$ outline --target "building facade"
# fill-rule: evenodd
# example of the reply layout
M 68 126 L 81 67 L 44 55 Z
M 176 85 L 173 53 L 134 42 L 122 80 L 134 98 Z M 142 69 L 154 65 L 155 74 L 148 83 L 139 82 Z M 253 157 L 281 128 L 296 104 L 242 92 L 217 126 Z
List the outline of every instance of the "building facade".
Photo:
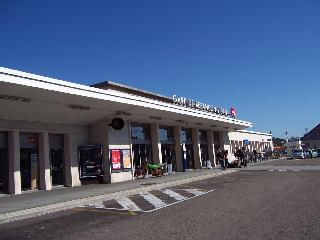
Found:
M 317 149 L 320 148 L 320 124 L 318 124 L 318 125 L 302 137 L 302 141 L 303 147 L 304 149 L 311 148 Z
M 215 151 L 219 148 L 227 150 L 231 153 L 233 148 L 250 135 L 253 145 L 262 149 L 268 146 L 270 136 L 242 130 L 253 125 L 249 122 L 235 119 L 235 109 L 227 110 L 175 95 L 171 98 L 112 82 L 104 82 L 90 86 L 86 86 L 0 67 L 0 191 L 11 194 L 19 194 L 24 191 L 38 189 L 49 190 L 56 186 L 78 186 L 85 182 L 97 182 L 109 183 L 133 180 L 135 169 L 146 162 L 164 163 L 171 159 L 174 171 L 186 171 L 190 169 L 199 169 L 216 164 Z

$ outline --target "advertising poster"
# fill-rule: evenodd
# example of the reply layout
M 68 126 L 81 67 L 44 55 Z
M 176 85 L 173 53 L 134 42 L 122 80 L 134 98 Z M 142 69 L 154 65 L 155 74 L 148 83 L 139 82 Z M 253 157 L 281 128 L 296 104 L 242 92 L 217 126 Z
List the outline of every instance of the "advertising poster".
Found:
M 116 150 L 111 150 L 111 154 L 112 168 L 114 170 L 121 170 L 121 157 L 120 150 L 118 149 Z
M 132 168 L 131 164 L 131 160 L 130 151 L 129 149 L 124 149 L 123 151 L 122 149 L 123 163 L 123 168 L 126 169 L 130 169 Z

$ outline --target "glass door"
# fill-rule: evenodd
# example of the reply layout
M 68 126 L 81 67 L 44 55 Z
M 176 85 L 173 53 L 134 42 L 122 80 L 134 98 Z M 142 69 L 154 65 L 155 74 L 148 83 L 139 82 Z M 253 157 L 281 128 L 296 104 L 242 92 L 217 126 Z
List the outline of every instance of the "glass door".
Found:
M 27 190 L 34 189 L 38 188 L 39 179 L 38 170 L 38 153 L 37 149 L 26 148 L 22 148 L 21 150 L 20 148 L 20 164 L 21 182 L 21 186 L 22 190 Z
M 51 149 L 50 151 L 51 169 L 52 184 L 53 186 L 60 185 L 64 185 L 64 168 L 63 149 Z
M 64 166 L 64 146 L 63 135 L 61 134 L 49 134 L 49 140 L 50 154 L 51 174 L 52 185 L 55 186 L 60 185 L 64 185 L 65 181 Z

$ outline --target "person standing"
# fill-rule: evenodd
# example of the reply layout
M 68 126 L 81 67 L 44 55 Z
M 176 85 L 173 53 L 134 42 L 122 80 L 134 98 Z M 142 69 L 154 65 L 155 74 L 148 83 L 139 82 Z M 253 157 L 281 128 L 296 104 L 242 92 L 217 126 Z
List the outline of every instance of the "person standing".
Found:
M 223 153 L 224 162 L 225 168 L 228 166 L 229 166 L 228 155 L 228 150 L 225 150 Z
M 221 169 L 224 170 L 225 170 L 225 162 L 223 154 L 220 148 L 217 150 L 216 158 L 217 157 L 219 162 L 221 165 Z
M 171 151 L 169 151 L 168 154 L 166 163 L 167 165 L 167 172 L 169 176 L 172 172 L 172 167 L 173 157 Z

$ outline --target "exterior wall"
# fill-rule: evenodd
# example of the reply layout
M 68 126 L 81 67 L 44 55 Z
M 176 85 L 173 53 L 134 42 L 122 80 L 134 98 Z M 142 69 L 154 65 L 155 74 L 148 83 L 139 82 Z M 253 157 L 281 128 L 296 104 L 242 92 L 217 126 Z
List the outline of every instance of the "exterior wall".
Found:
M 64 148 L 65 160 L 65 172 L 66 186 L 76 186 L 80 185 L 78 166 L 78 147 L 89 143 L 89 128 L 86 126 L 61 124 L 47 123 L 23 121 L 11 120 L 1 120 L 0 121 L 0 130 L 8 132 L 9 178 L 9 193 L 17 194 L 21 193 L 20 162 L 20 138 L 19 133 L 37 133 L 39 137 L 39 155 L 40 173 L 39 171 L 40 179 L 40 189 L 51 189 L 50 176 L 50 169 L 48 155 L 48 133 L 57 133 L 65 135 L 65 144 Z
M 243 144 L 243 140 L 247 140 L 251 143 L 246 148 L 250 151 L 256 150 L 259 152 L 268 151 L 273 150 L 272 138 L 272 134 L 263 133 L 248 131 L 238 131 L 234 132 L 230 132 L 228 133 L 230 141 L 230 152 L 233 153 L 235 149 L 235 148 L 239 148 L 244 146 Z
M 320 140 L 310 140 L 308 141 L 303 141 L 304 146 L 302 147 L 305 148 L 320 148 Z
M 131 143 L 130 139 L 131 139 L 130 129 L 130 125 L 129 121 L 125 121 L 124 127 L 120 130 L 115 130 L 111 127 L 108 128 L 108 135 L 109 149 L 130 149 L 130 153 L 131 151 Z M 122 172 L 111 173 L 111 183 L 132 180 L 133 178 L 133 172 L 131 171 L 120 171 Z M 131 155 L 132 157 L 132 152 Z
M 90 143 L 93 144 L 97 144 L 102 146 L 102 150 L 103 172 L 104 173 L 103 178 L 103 182 L 106 183 L 110 183 L 111 181 L 110 161 L 109 158 L 109 146 L 108 135 L 109 137 L 108 130 L 108 122 L 106 121 L 100 121 L 95 123 L 90 126 Z

